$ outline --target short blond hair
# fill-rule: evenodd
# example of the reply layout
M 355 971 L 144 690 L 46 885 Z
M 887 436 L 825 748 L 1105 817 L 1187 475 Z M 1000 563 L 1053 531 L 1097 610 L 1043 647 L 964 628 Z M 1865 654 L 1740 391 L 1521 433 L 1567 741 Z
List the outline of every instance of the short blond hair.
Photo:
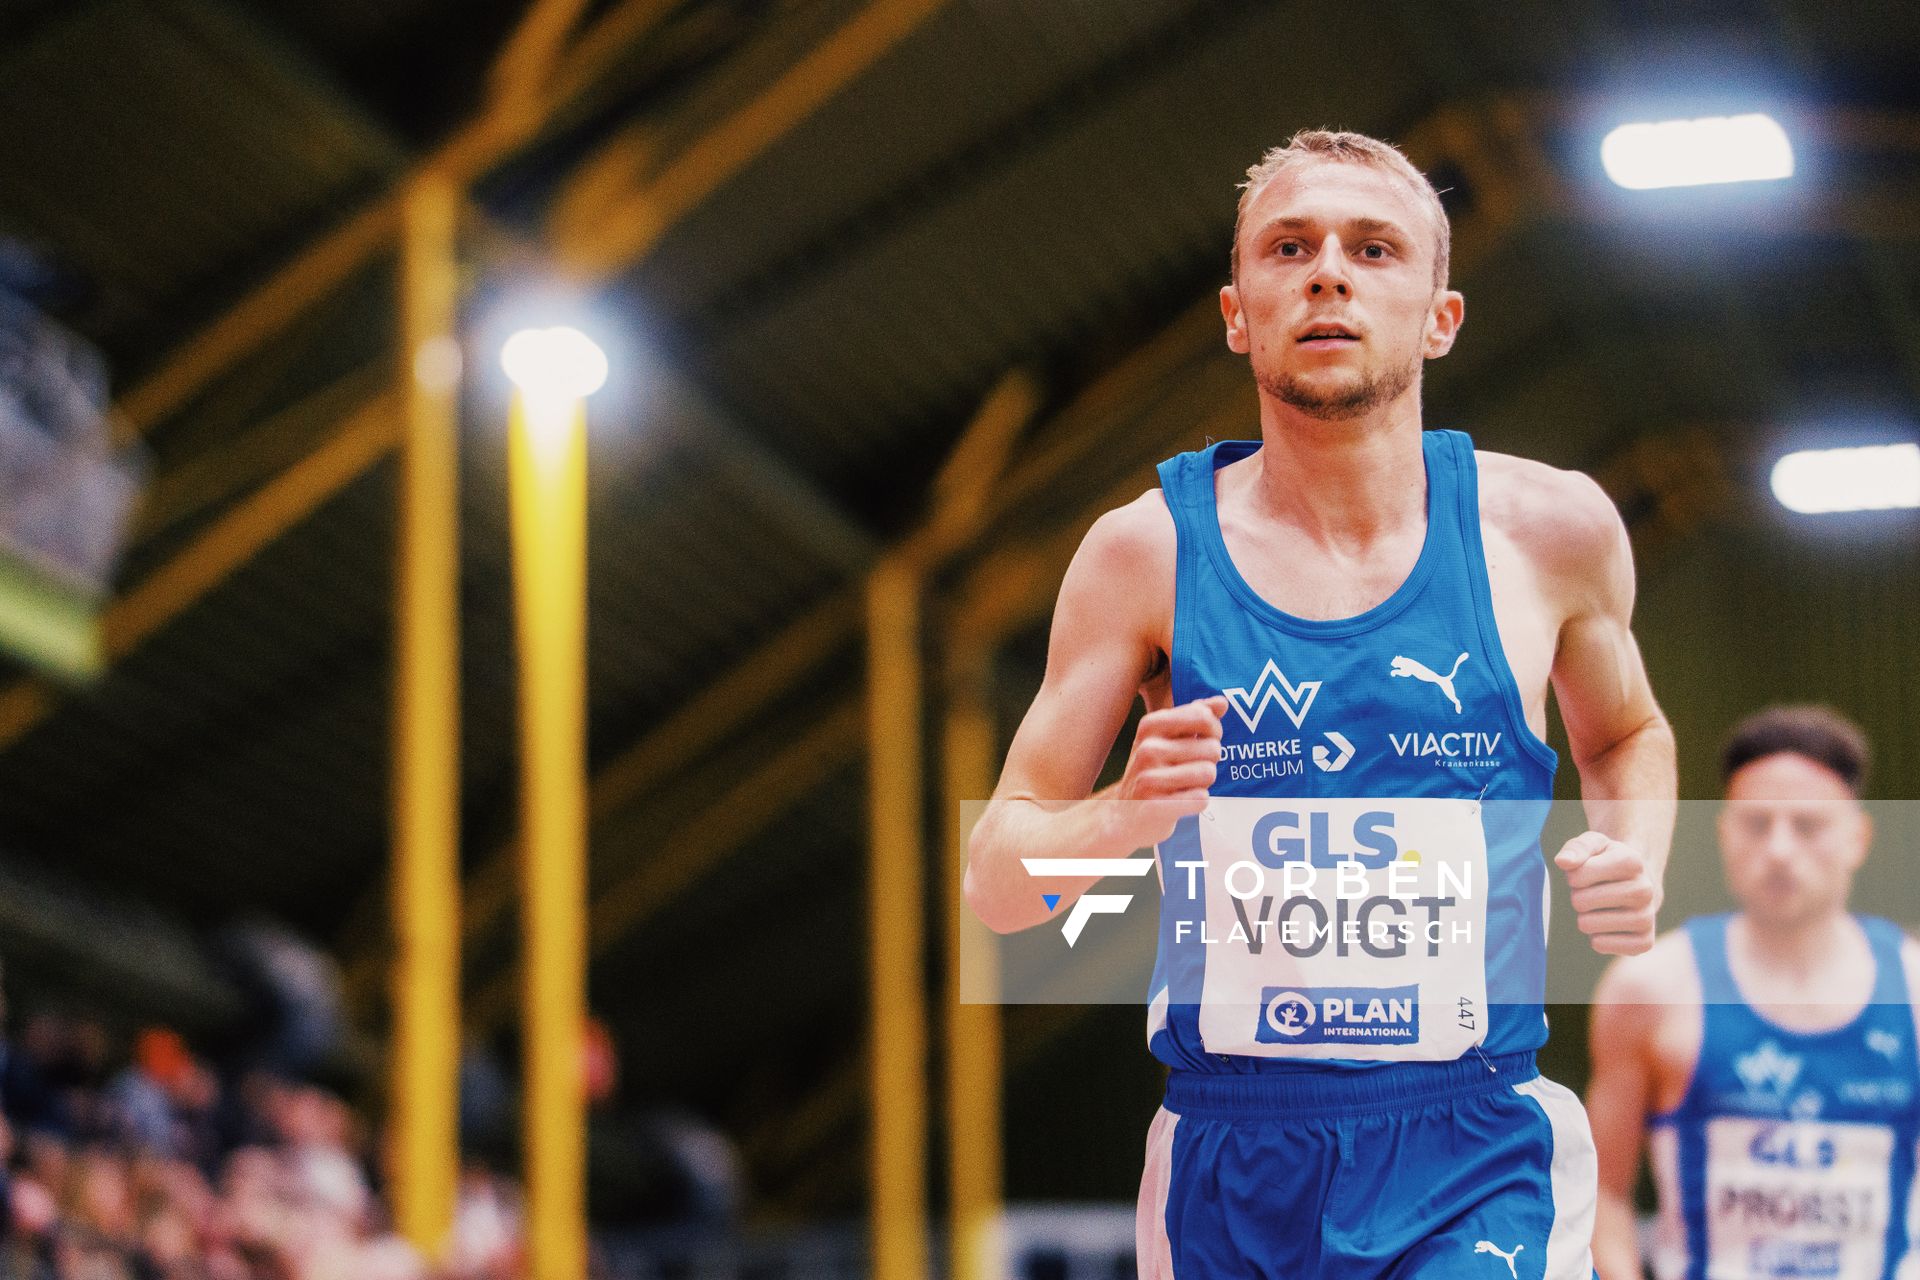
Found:
M 1256 164 L 1248 168 L 1237 208 L 1230 263 L 1231 279 L 1237 283 L 1241 227 L 1247 209 L 1258 193 L 1277 175 L 1304 162 L 1319 160 L 1369 165 L 1399 178 L 1410 187 L 1431 216 L 1436 236 L 1434 279 L 1436 290 L 1446 285 L 1450 259 L 1450 224 L 1435 188 L 1427 178 L 1397 147 L 1358 132 L 1311 129 L 1298 131 L 1286 144 L 1269 149 Z

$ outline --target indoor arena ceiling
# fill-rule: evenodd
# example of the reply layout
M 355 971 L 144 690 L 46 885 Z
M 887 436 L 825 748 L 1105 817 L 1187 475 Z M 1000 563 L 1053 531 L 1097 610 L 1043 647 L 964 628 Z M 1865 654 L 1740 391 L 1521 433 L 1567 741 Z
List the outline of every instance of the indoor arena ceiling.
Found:
M 562 95 L 533 134 L 482 165 L 467 217 L 469 332 L 489 336 L 548 259 L 584 278 L 616 368 L 594 410 L 589 661 L 597 1004 L 615 1024 L 640 1087 L 710 1107 L 810 1105 L 823 1143 L 858 1101 L 844 1059 L 862 1024 L 860 893 L 864 837 L 857 592 L 868 567 L 909 537 L 936 546 L 934 630 L 965 608 L 1002 611 L 1000 693 L 1012 718 L 1037 680 L 1036 643 L 1065 552 L 1099 505 L 1143 489 L 1159 456 L 1257 428 L 1245 365 L 1223 350 L 1216 313 L 1240 176 L 1261 151 L 1302 125 L 1350 126 L 1402 142 L 1447 191 L 1469 320 L 1457 352 L 1429 371 L 1428 422 L 1470 428 L 1479 442 L 1602 474 L 1633 523 L 1646 590 L 1774 536 L 1754 494 L 1768 449 L 1834 418 L 1912 411 L 1920 385 L 1920 13 L 1912 4 L 1737 3 L 1339 6 L 1223 0 L 608 0 L 584 6 Z M 102 350 L 150 481 L 107 621 L 113 663 L 97 684 L 67 688 L 10 665 L 0 690 L 0 849 L 9 860 L 200 926 L 263 910 L 342 950 L 362 996 L 375 989 L 387 834 L 396 290 L 388 206 L 414 167 L 468 127 L 529 5 L 511 0 L 0 0 L 0 233 L 43 254 L 47 309 Z M 462 430 L 464 844 L 478 883 L 468 973 L 482 1011 L 506 1008 L 516 769 L 500 386 L 476 336 Z M 1801 146 L 1803 179 L 1788 194 L 1732 189 L 1630 200 L 1598 175 L 1597 137 L 1620 118 L 1770 109 Z M 963 533 L 928 523 L 966 469 L 942 470 L 969 425 L 985 422 L 1009 442 L 1000 477 Z M 747 988 L 771 1013 L 755 1024 L 697 1019 L 693 1010 Z M 757 953 L 722 956 L 697 941 L 751 917 Z M 805 1166 L 786 1134 L 751 1152 L 764 1169 Z M 816 1171 L 797 1203 L 851 1192 Z M 270 321 L 306 269 L 311 298 Z M 1912 736 L 1892 745 L 1893 764 L 1920 767 Z

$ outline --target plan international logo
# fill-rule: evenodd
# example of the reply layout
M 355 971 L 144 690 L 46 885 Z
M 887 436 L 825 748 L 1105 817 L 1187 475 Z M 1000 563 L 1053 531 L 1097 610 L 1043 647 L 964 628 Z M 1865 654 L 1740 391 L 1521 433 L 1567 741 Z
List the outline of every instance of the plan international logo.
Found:
M 1415 984 L 1390 987 L 1267 987 L 1262 989 L 1260 1017 L 1255 1029 L 1255 1042 L 1304 1044 L 1417 1042 L 1419 1038 L 1419 987 Z

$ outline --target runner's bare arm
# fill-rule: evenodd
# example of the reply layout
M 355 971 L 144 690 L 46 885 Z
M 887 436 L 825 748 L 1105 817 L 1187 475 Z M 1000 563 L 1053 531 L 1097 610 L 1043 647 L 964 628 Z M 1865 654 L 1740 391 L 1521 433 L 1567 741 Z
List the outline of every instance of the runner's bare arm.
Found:
M 1633 1200 L 1647 1119 L 1654 1109 L 1653 1035 L 1663 997 L 1657 987 L 1659 973 L 1647 962 L 1657 958 L 1653 953 L 1614 961 L 1594 993 L 1590 1042 L 1592 1070 L 1585 1101 L 1598 1157 L 1598 1192 L 1593 1241 L 1593 1263 L 1602 1280 L 1640 1280 L 1642 1273 Z
M 1546 590 L 1559 603 L 1562 620 L 1550 674 L 1576 767 L 1590 830 L 1566 844 L 1554 860 L 1567 875 L 1579 925 L 1597 952 L 1634 955 L 1652 946 L 1675 815 L 1677 783 L 1674 737 L 1652 693 L 1631 626 L 1635 574 L 1625 526 L 1605 493 L 1586 475 L 1541 467 L 1534 474 L 1531 504 L 1539 513 L 1528 540 Z
M 1095 521 L 1065 574 L 1054 613 L 1044 680 L 1010 747 L 999 785 L 971 835 L 964 896 L 987 926 L 1005 933 L 1043 922 L 1092 886 L 1098 879 L 1032 878 L 1018 860 L 1024 857 L 1120 857 L 1165 838 L 1182 815 L 1202 810 L 1220 753 L 1220 716 L 1226 709 L 1222 698 L 1147 713 L 1141 720 L 1123 779 L 1093 796 L 1091 792 L 1140 688 L 1166 660 L 1160 648 L 1173 602 L 1175 532 L 1158 490 Z M 1041 892 L 1061 894 L 1059 905 L 1049 911 Z

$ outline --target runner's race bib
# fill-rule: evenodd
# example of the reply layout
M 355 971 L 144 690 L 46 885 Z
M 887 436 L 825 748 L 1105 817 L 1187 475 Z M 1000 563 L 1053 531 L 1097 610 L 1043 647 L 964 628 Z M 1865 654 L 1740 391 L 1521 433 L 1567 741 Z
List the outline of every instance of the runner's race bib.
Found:
M 1707 1123 L 1707 1275 L 1715 1280 L 1756 1280 L 1791 1277 L 1801 1280 L 1875 1280 L 1882 1275 L 1889 1209 L 1888 1169 L 1893 1147 L 1893 1130 L 1880 1125 L 1806 1120 L 1783 1121 L 1723 1116 Z
M 1166 895 L 1203 895 L 1205 910 L 1175 921 L 1174 948 L 1199 948 L 1204 961 L 1199 1027 L 1207 1051 L 1261 1057 L 1452 1061 L 1482 1042 L 1487 1032 L 1485 934 L 1488 858 L 1479 800 L 1446 798 L 1286 800 L 1215 796 L 1198 823 L 1202 866 L 1177 860 L 1162 868 Z

